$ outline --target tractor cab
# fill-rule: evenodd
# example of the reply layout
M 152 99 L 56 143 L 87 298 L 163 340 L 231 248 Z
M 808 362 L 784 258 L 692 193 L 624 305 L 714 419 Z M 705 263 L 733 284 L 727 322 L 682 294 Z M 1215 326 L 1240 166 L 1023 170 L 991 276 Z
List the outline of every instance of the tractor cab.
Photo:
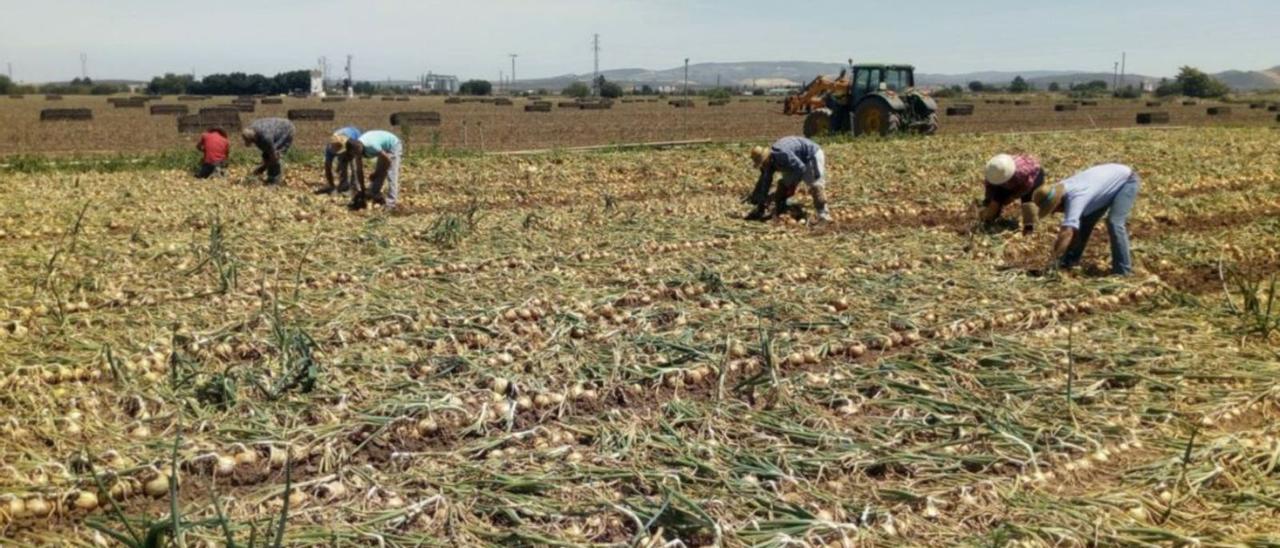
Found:
M 852 90 L 851 89 L 854 103 L 867 95 L 879 92 L 890 92 L 894 94 L 901 94 L 914 87 L 914 67 L 907 65 L 857 65 L 853 67 Z

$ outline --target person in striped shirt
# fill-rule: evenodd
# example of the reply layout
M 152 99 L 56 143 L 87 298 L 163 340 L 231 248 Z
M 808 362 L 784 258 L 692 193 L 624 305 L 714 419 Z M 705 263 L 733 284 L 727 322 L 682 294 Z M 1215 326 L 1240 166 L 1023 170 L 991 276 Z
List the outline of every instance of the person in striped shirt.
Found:
M 331 194 L 335 192 L 344 193 L 349 191 L 351 187 L 351 155 L 345 153 L 345 144 L 351 140 L 358 139 L 362 133 L 355 127 L 345 127 L 337 130 L 332 134 L 330 142 L 326 146 L 324 151 L 325 163 L 324 169 L 325 173 L 326 186 L 316 191 L 316 194 Z M 338 164 L 339 184 L 335 186 L 333 169 L 335 160 Z M 343 151 L 342 155 L 338 153 L 339 146 Z
M 399 173 L 403 152 L 403 144 L 397 136 L 390 132 L 382 130 L 373 130 L 364 133 L 357 139 L 347 141 L 343 151 L 354 158 L 356 193 L 349 207 L 354 210 L 363 209 L 369 200 L 382 204 L 385 210 L 394 210 L 398 201 L 399 187 Z M 373 159 L 375 163 L 373 172 L 370 176 L 368 188 L 364 183 L 364 159 Z M 386 196 L 382 197 L 382 187 L 386 185 Z
M 988 225 L 996 221 L 1004 207 L 1016 201 L 1020 201 L 1024 236 L 1034 233 L 1038 210 L 1032 202 L 1032 194 L 1044 184 L 1046 174 L 1038 160 L 1030 155 L 1019 155 L 999 154 L 989 161 L 985 170 L 985 195 L 979 213 L 980 222 Z

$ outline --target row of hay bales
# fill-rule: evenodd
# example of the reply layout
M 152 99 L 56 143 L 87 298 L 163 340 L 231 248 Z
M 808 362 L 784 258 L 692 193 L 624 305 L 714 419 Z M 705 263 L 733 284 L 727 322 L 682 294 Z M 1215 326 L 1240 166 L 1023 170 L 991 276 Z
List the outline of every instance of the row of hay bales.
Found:
M 225 106 L 202 108 L 197 113 L 191 114 L 187 105 L 175 104 L 151 105 L 150 111 L 151 115 L 167 115 L 176 116 L 177 128 L 180 133 L 198 133 L 210 128 L 219 128 L 229 132 L 239 131 L 243 127 L 240 116 L 243 111 L 238 108 Z M 405 111 L 391 114 L 389 121 L 392 126 L 439 126 L 442 121 L 441 113 L 433 111 Z M 72 108 L 70 109 L 42 109 L 40 117 L 40 121 L 93 121 L 93 111 L 88 108 Z M 337 118 L 333 109 L 292 109 L 287 112 L 287 118 L 292 121 L 309 122 L 315 121 L 332 122 Z

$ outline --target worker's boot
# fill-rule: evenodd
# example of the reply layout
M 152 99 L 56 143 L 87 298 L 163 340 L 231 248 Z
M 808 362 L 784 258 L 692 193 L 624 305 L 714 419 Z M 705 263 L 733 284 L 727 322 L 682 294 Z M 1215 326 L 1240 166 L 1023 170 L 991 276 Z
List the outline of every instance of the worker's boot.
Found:
M 781 218 L 789 213 L 790 209 L 788 202 L 788 196 L 780 192 L 775 198 L 773 218 Z
M 810 189 L 819 221 L 824 222 L 831 222 L 832 218 L 828 209 L 828 204 L 824 187 L 819 186 Z
M 745 216 L 745 220 L 754 221 L 760 221 L 766 219 L 766 208 L 763 206 L 756 206 L 750 213 Z

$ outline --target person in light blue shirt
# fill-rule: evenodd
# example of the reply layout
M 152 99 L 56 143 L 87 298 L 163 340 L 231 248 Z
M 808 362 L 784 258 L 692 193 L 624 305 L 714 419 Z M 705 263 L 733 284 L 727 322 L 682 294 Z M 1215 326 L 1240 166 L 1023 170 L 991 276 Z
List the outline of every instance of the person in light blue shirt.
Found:
M 373 130 L 364 133 L 357 139 L 348 141 L 344 152 L 351 155 L 354 159 L 355 179 L 357 191 L 349 207 L 354 210 L 365 208 L 368 200 L 382 204 L 385 210 L 393 210 L 398 200 L 399 183 L 398 178 L 403 152 L 402 141 L 395 134 L 382 130 Z M 374 171 L 369 178 L 370 185 L 366 189 L 364 174 L 364 159 L 375 159 Z M 386 197 L 382 197 L 382 188 L 385 184 L 387 188 Z
M 756 186 L 745 201 L 755 205 L 755 209 L 746 216 L 748 220 L 764 220 L 769 194 L 775 174 L 781 175 L 774 197 L 775 204 L 774 217 L 781 217 L 787 210 L 787 201 L 795 192 L 802 181 L 807 185 L 814 202 L 819 221 L 826 222 L 831 220 L 825 192 L 826 177 L 825 154 L 818 144 L 806 138 L 793 136 L 782 138 L 769 147 L 757 146 L 750 151 L 751 160 L 760 173 Z
M 1043 186 L 1036 190 L 1032 198 L 1042 218 L 1060 210 L 1065 215 L 1054 247 L 1051 268 L 1072 268 L 1078 265 L 1095 224 L 1105 216 L 1110 239 L 1112 262 L 1112 273 L 1116 275 L 1129 275 L 1133 272 L 1127 221 L 1139 193 L 1140 179 L 1131 167 L 1120 164 L 1105 164 L 1086 169 L 1055 185 Z
M 351 155 L 346 153 L 346 142 L 360 138 L 361 132 L 357 127 L 345 127 L 335 131 L 332 135 L 330 141 L 326 146 L 324 151 L 325 163 L 324 169 L 325 173 L 326 186 L 316 191 L 316 194 L 331 194 L 335 192 L 344 193 L 350 190 Z M 339 185 L 335 186 L 333 166 L 335 159 L 338 163 Z M 340 149 L 343 153 L 339 154 Z

